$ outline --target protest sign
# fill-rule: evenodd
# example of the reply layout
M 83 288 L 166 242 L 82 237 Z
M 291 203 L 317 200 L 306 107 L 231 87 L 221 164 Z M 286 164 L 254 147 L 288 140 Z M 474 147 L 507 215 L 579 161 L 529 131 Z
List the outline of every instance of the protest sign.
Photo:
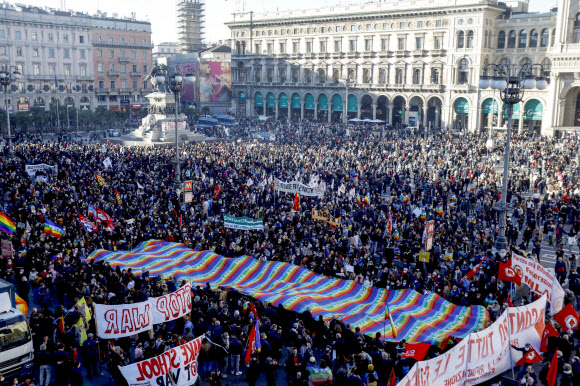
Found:
M 35 165 L 25 165 L 25 169 L 26 173 L 30 176 L 34 176 L 37 172 L 53 171 L 54 173 L 58 173 L 58 167 L 57 165 L 53 166 L 46 164 L 39 164 Z
M 550 313 L 552 316 L 559 312 L 564 307 L 564 300 L 565 292 L 554 275 L 541 265 L 532 260 L 513 253 L 511 261 L 512 267 L 521 278 L 523 283 L 529 286 L 532 291 L 539 294 L 547 294 L 547 299 L 550 303 Z
M 246 217 L 237 217 L 226 215 L 224 213 L 224 227 L 226 228 L 242 230 L 264 230 L 263 219 L 261 218 L 257 219 L 253 219 Z
M 107 339 L 129 336 L 148 330 L 155 324 L 159 324 L 176 319 L 190 313 L 192 308 L 191 295 L 191 284 L 190 282 L 173 292 L 156 298 L 151 298 L 146 301 L 137 303 L 120 305 L 109 305 L 95 304 L 95 313 L 98 336 Z
M 337 226 L 339 226 L 341 222 L 341 218 L 339 217 L 335 218 L 331 216 L 328 210 L 324 211 L 324 210 L 320 211 L 320 210 L 313 209 L 312 212 L 312 218 L 318 220 L 325 221 L 332 225 Z
M 13 254 L 12 243 L 11 244 L 10 240 L 2 240 L 1 243 L 2 256 L 12 258 Z
M 170 385 L 177 386 L 184 386 L 196 383 L 198 376 L 198 357 L 204 336 L 201 336 L 193 340 L 184 344 L 170 349 L 155 357 L 148 359 L 126 366 L 119 367 L 121 373 L 126 380 L 129 386 L 159 385 L 166 386 Z
M 322 196 L 324 192 L 324 185 L 319 185 L 316 187 L 311 187 L 301 183 L 302 182 L 294 181 L 287 183 L 282 181 L 276 178 L 274 182 L 274 186 L 275 190 L 286 193 L 290 193 L 294 194 L 298 192 L 300 195 L 305 196 L 313 197 L 318 196 Z
M 526 306 L 518 307 L 510 307 L 489 327 L 476 333 L 471 333 L 453 348 L 446 353 L 426 361 L 418 362 L 400 382 L 397 386 L 453 386 L 467 384 L 475 385 L 484 382 L 497 376 L 511 368 L 523 354 L 510 346 L 523 347 L 525 343 L 530 343 L 534 348 L 539 349 L 544 323 L 544 317 L 546 305 L 546 296 L 542 296 L 539 300 Z
M 187 284 L 173 292 L 172 293 L 155 298 L 149 298 L 153 315 L 153 324 L 159 324 L 176 319 L 190 313 L 192 308 L 191 293 L 191 285 L 189 281 Z
M 430 261 L 430 252 L 422 251 L 419 252 L 419 254 L 418 261 L 422 262 L 427 263 Z

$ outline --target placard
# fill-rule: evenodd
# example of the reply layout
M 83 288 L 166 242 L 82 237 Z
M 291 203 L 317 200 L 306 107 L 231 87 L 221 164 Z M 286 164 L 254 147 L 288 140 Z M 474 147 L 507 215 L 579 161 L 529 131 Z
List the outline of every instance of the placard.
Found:
M 430 252 L 424 251 L 420 251 L 418 260 L 421 262 L 428 263 L 430 260 Z
M 193 195 L 192 192 L 185 192 L 184 195 L 184 202 L 187 203 L 191 203 L 193 199 Z

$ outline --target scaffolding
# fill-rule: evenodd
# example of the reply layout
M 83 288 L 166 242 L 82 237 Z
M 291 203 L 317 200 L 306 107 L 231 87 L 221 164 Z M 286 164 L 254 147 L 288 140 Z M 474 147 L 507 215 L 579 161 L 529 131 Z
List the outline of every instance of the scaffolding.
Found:
M 205 0 L 177 0 L 177 19 L 178 37 L 180 45 L 181 53 L 200 52 L 204 47 L 203 41 L 204 27 L 204 10 Z

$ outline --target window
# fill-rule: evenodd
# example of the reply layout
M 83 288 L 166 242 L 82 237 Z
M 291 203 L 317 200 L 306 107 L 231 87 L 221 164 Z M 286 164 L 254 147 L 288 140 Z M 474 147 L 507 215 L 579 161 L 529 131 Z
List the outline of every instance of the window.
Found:
M 296 41 L 294 42 L 293 43 L 293 53 L 296 54 L 299 52 L 299 43 L 300 42 Z
M 323 69 L 319 69 L 318 72 L 318 79 L 319 83 L 326 83 L 326 71 Z
M 551 42 L 550 46 L 554 46 L 556 34 L 556 29 L 553 29 L 552 32 Z
M 98 49 L 97 52 L 97 57 L 102 58 L 103 58 L 103 51 L 102 49 Z
M 436 20 L 436 27 L 441 27 L 442 25 L 442 20 Z
M 313 77 L 313 75 L 312 70 L 308 69 L 307 68 L 304 72 L 305 78 L 306 83 L 312 83 Z
M 469 63 L 467 59 L 464 58 L 459 61 L 458 68 L 458 72 L 457 83 L 460 84 L 467 84 L 468 82 L 469 67 Z
M 474 31 L 470 30 L 467 34 L 467 45 L 466 43 L 467 48 L 473 48 L 474 42 Z
M 273 43 L 267 43 L 267 52 L 269 55 L 273 54 Z
M 279 46 L 279 50 L 280 54 L 285 54 L 286 52 L 285 43 L 280 43 Z
M 80 55 L 80 59 L 86 59 L 86 50 L 84 49 L 80 49 L 82 50 L 79 50 Z
M 2 29 L 0 31 L 0 39 L 5 39 L 5 31 L 6 30 Z
M 405 29 L 405 22 L 399 22 L 399 28 L 401 29 Z
M 423 48 L 423 38 L 421 37 L 417 37 L 416 40 L 416 50 L 422 50 Z
M 115 89 L 116 87 L 116 82 L 115 80 L 111 80 L 110 83 L 110 87 L 111 89 Z
M 367 84 L 371 82 L 372 80 L 371 71 L 368 69 L 363 69 L 363 83 Z
M 33 48 L 32 51 L 32 56 L 34 57 L 38 57 L 39 55 L 39 49 L 37 48 Z
M 292 72 L 292 81 L 293 83 L 297 83 L 299 80 L 299 70 L 297 69 L 293 69 Z
M 312 32 L 312 28 L 308 27 L 310 28 L 307 28 L 307 34 L 311 34 Z M 272 32 L 271 29 L 269 32 L 268 30 L 268 35 L 270 36 Z
M 413 72 L 413 84 L 417 85 L 421 83 L 421 70 L 419 69 L 415 69 Z
M 132 87 L 133 89 L 137 89 L 138 88 L 138 84 L 137 80 L 133 80 L 132 83 Z
M 38 64 L 33 64 L 33 75 L 40 75 L 40 65 Z
M 356 39 L 352 39 L 350 40 L 349 41 L 349 52 L 354 53 L 352 52 L 356 52 Z
M 147 74 L 148 72 L 148 66 L 147 64 L 143 64 L 143 73 Z
M 516 46 L 516 34 L 515 30 L 511 30 L 508 35 L 508 39 L 507 48 L 515 48 Z
M 527 44 L 527 32 L 526 30 L 522 30 L 519 32 L 518 47 L 519 48 L 526 48 Z
M 66 48 L 64 49 L 63 50 L 63 57 L 66 58 L 70 58 L 70 49 Z
M 98 35 L 97 39 L 99 43 L 100 42 L 102 41 L 102 35 Z
M 121 64 L 121 72 L 122 74 L 126 74 L 126 64 Z
M 15 30 L 15 39 L 17 40 L 21 40 L 21 31 L 17 30 L 16 32 Z
M 6 55 L 6 47 L 4 46 L 0 46 L 0 55 Z
M 319 43 L 319 49 L 320 53 L 326 53 L 326 41 L 322 40 Z
M 336 69 L 334 69 L 333 72 L 333 82 L 336 84 L 338 84 L 340 79 L 340 70 Z
M 22 51 L 22 47 L 16 47 L 16 56 L 23 56 Z
M 312 53 L 312 43 L 311 41 L 307 41 L 306 44 L 306 53 Z
M 341 32 L 341 27 L 340 26 L 336 26 L 335 28 L 335 32 Z
M 382 29 L 385 30 L 389 29 L 388 28 L 388 23 L 383 23 Z
M 334 43 L 334 52 L 336 53 L 340 53 L 342 51 L 341 46 L 341 40 L 335 40 Z
M 137 53 L 136 51 L 132 51 L 132 53 L 131 51 L 132 59 L 135 59 L 136 61 L 137 57 Z
M 488 31 L 485 31 L 484 36 L 484 48 L 487 48 L 488 44 L 487 40 L 488 38 Z
M 84 43 L 84 37 L 85 36 L 81 35 L 79 37 L 79 43 Z
M 104 70 L 104 68 L 102 67 L 104 67 L 102 62 L 98 62 L 97 65 L 97 71 L 99 74 L 103 74 Z
M 285 82 L 287 81 L 286 74 L 286 70 L 284 69 L 279 69 L 279 81 L 281 82 Z
M 541 34 L 540 47 L 548 47 L 549 43 L 549 31 L 546 27 L 546 29 L 543 29 Z
M 434 49 L 439 50 L 442 48 L 442 37 L 440 36 L 435 36 L 434 39 Z
M 372 39 L 365 39 L 365 51 L 369 52 L 372 51 Z
M 405 38 L 398 38 L 398 50 L 405 50 Z
M 381 51 L 388 51 L 388 44 L 389 40 L 385 38 L 382 38 L 381 41 Z
M 460 49 L 465 47 L 465 35 L 464 31 L 459 31 L 457 38 L 457 48 Z
M 71 69 L 70 65 L 68 65 L 64 67 L 65 76 L 71 76 Z
M 100 90 L 101 89 L 105 88 L 104 87 L 104 82 L 103 80 L 99 80 L 98 82 Z M 99 98 L 101 97 L 100 95 Z
M 86 76 L 86 67 L 82 66 L 80 68 L 80 76 Z
M 438 69 L 432 69 L 431 72 L 431 83 L 434 84 L 440 84 L 440 80 L 439 71 Z
M 126 80 L 122 80 L 121 88 L 126 89 L 127 87 L 127 82 Z
M 115 63 L 109 63 L 109 71 L 114 72 L 115 70 Z
M 504 67 L 509 67 L 511 64 L 510 60 L 506 58 L 504 58 L 500 60 L 499 65 L 506 66 Z
M 499 49 L 504 49 L 506 41 L 505 42 L 506 36 L 506 35 L 504 31 L 500 31 L 498 34 L 497 47 Z
M 64 34 L 63 36 L 63 40 L 64 42 L 68 42 L 69 41 L 68 36 L 68 34 Z
M 530 42 L 529 47 L 532 48 L 536 48 L 538 44 L 538 32 L 536 29 L 532 29 L 530 33 Z
M 403 84 L 403 69 L 397 69 L 396 72 L 396 78 L 395 80 L 396 84 L 401 85 Z
M 417 28 L 423 28 L 423 21 L 418 21 L 417 24 Z
M 142 58 L 143 60 L 147 60 L 148 58 L 148 54 L 145 50 L 143 53 L 142 51 Z
M 121 53 L 121 58 L 124 58 L 122 59 L 126 58 L 126 52 L 125 50 L 121 50 L 120 55 Z
M 31 40 L 36 41 L 38 40 L 38 37 L 37 32 L 31 32 Z
M 56 72 L 55 65 L 49 65 L 48 70 L 49 68 L 49 75 L 55 75 Z
M 356 26 L 355 25 L 351 25 L 350 27 L 350 31 L 353 32 L 357 31 L 356 30 Z
M 545 77 L 549 77 L 550 76 L 551 66 L 551 62 L 549 58 L 544 58 L 541 63 L 543 68 L 543 73 L 541 74 Z
M 281 31 L 281 35 L 286 35 L 286 29 L 282 29 Z
M 132 72 L 134 72 L 134 73 L 138 71 L 137 69 L 137 65 L 135 64 L 133 64 L 132 67 Z
M 114 50 L 110 50 L 109 54 L 109 58 L 114 58 L 115 56 L 115 54 Z
M 379 83 L 382 84 L 386 84 L 386 70 L 384 69 L 380 69 L 379 72 Z

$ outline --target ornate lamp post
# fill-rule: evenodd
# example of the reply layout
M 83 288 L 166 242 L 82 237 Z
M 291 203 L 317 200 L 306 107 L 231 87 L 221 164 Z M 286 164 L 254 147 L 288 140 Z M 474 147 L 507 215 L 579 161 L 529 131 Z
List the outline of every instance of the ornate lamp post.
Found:
M 484 67 L 484 75 L 480 76 L 479 88 L 486 89 L 490 87 L 494 90 L 498 90 L 502 101 L 508 105 L 508 122 L 504 160 L 504 165 L 501 201 L 492 207 L 499 212 L 499 231 L 494 243 L 494 249 L 503 258 L 507 254 L 508 244 L 505 234 L 506 222 L 506 213 L 510 208 L 506 201 L 507 193 L 509 170 L 510 140 L 512 125 L 513 106 L 523 100 L 525 90 L 537 89 L 542 90 L 547 87 L 547 80 L 542 76 L 543 72 L 543 67 L 539 64 L 530 64 L 526 63 L 518 67 L 505 65 L 489 64 Z M 540 68 L 538 76 L 534 75 L 534 68 Z
M 178 119 L 179 107 L 179 93 L 183 90 L 184 80 L 191 82 L 195 82 L 196 78 L 193 72 L 193 67 L 187 65 L 182 68 L 178 66 L 175 66 L 174 70 L 167 80 L 169 85 L 169 88 L 174 95 L 175 103 L 175 146 L 176 150 L 175 159 L 175 174 L 174 189 L 176 190 L 181 189 L 182 182 L 181 181 L 181 175 L 179 153 Z M 166 74 L 160 73 L 155 77 L 157 82 L 160 84 L 165 83 L 167 71 L 164 73 Z
M 11 133 L 10 118 L 9 107 L 8 103 L 7 96 L 8 87 L 13 83 L 17 82 L 21 77 L 21 75 L 16 66 L 10 66 L 8 67 L 4 67 L 0 72 L 0 83 L 4 89 L 5 98 L 6 114 L 7 124 L 8 154 L 8 158 L 13 158 L 14 155 L 13 150 L 13 146 Z

